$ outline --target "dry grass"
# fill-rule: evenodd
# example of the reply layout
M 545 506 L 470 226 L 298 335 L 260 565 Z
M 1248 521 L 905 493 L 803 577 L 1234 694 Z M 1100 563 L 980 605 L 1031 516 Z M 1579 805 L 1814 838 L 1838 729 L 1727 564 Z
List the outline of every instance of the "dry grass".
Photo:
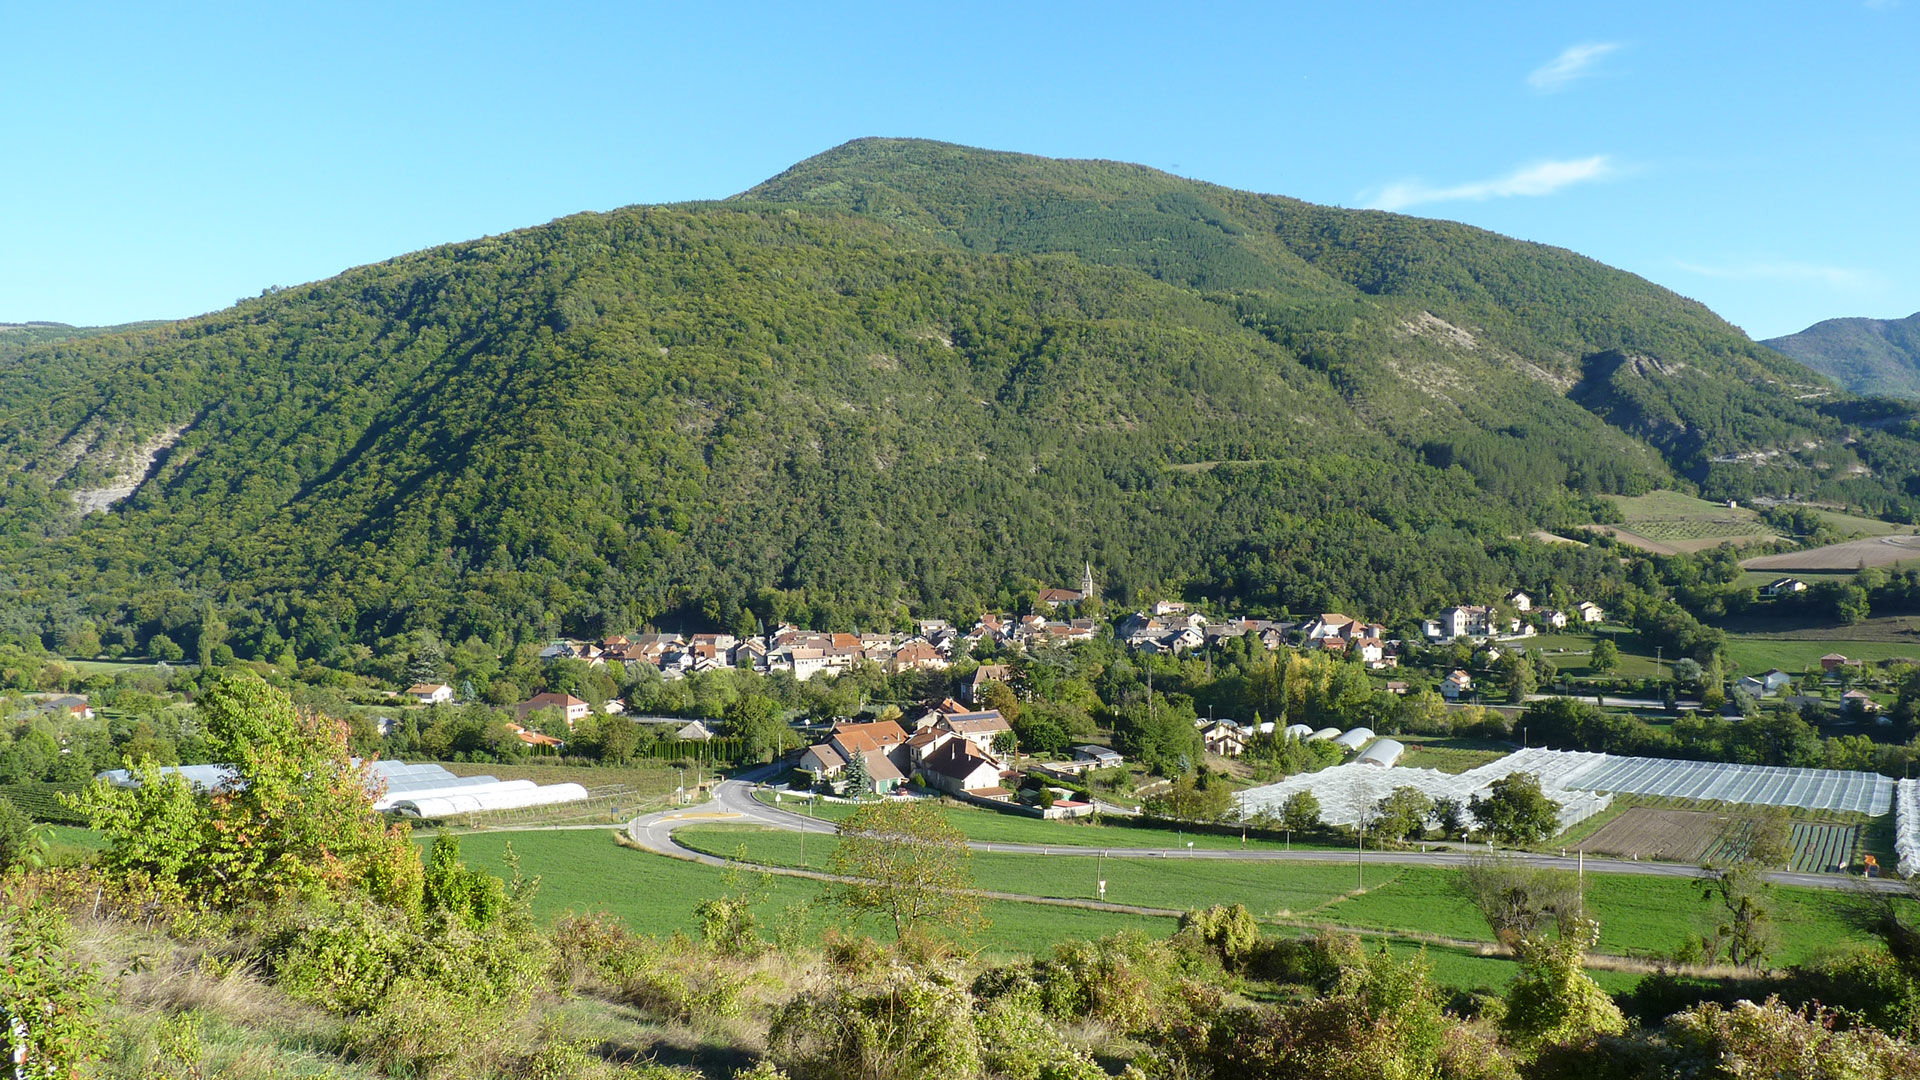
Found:
M 1886 567 L 1920 558 L 1920 536 L 1907 535 L 1862 538 L 1808 550 L 1756 557 L 1742 561 L 1741 567 L 1753 570 L 1800 572 L 1849 572 L 1865 567 Z

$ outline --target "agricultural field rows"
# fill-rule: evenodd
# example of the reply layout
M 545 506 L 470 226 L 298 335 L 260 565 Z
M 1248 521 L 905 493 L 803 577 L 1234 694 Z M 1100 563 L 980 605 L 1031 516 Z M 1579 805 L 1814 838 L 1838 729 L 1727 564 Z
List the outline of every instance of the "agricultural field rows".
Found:
M 0 786 L 0 794 L 30 818 L 36 821 L 67 825 L 86 825 L 85 816 L 69 808 L 60 801 L 58 796 L 63 793 L 77 793 L 87 786 L 80 783 L 29 783 Z

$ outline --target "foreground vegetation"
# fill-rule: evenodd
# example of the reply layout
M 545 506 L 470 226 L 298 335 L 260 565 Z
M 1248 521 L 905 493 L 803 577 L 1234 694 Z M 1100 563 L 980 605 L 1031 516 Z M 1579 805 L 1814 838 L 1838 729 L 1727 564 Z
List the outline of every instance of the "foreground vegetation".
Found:
M 1197 901 L 1176 920 L 982 901 L 964 887 L 1021 869 L 969 856 L 964 834 L 926 802 L 866 805 L 844 820 L 827 859 L 843 877 L 824 884 L 693 866 L 617 848 L 593 830 L 521 834 L 527 855 L 509 854 L 506 836 L 436 837 L 428 848 L 370 814 L 341 726 L 305 713 L 258 679 L 232 677 L 203 695 L 207 739 L 240 770 L 239 787 L 200 794 L 142 764 L 139 789 L 91 788 L 78 797 L 105 843 L 88 866 L 10 868 L 0 883 L 0 1004 L 14 1020 L 0 1036 L 37 1076 L 574 1078 L 734 1076 L 882 1080 L 928 1077 L 1094 1080 L 1119 1073 L 1148 1080 L 1251 1076 L 1488 1078 L 1609 1077 L 1742 1076 L 1818 1046 L 1823 1077 L 1910 1076 L 1920 1055 L 1908 1042 L 1920 1021 L 1906 908 L 1863 907 L 1875 937 L 1809 965 L 1767 970 L 1763 898 L 1736 869 L 1714 880 L 1701 903 L 1723 913 L 1704 937 L 1744 970 L 1734 980 L 1650 980 L 1614 995 L 1585 972 L 1587 950 L 1609 939 L 1594 918 L 1645 925 L 1672 897 L 1643 898 L 1646 910 L 1557 876 L 1490 863 L 1461 875 L 1444 901 L 1438 880 L 1409 875 L 1339 903 L 1382 904 L 1397 883 L 1457 927 L 1505 953 L 1474 991 L 1448 990 L 1432 962 L 1461 954 L 1373 948 L 1341 934 L 1272 936 L 1243 904 Z M 597 907 L 585 892 L 618 889 L 634 924 Z M 1176 873 L 1125 887 L 1181 890 Z M 626 860 L 616 872 L 591 866 L 593 850 Z

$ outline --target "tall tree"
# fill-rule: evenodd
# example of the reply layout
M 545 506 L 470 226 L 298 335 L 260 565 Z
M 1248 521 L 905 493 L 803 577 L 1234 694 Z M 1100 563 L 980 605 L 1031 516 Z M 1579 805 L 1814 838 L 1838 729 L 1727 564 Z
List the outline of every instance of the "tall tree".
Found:
M 114 872 L 142 871 L 186 899 L 218 907 L 333 891 L 361 890 L 379 900 L 411 909 L 419 904 L 421 865 L 404 826 L 390 826 L 372 812 L 372 796 L 364 769 L 353 759 L 346 725 L 294 706 L 286 694 L 247 672 L 226 677 L 202 696 L 199 711 L 211 757 L 234 768 L 234 779 L 213 792 L 194 792 L 177 773 L 164 773 L 149 759 L 135 766 L 136 786 L 128 789 L 98 781 L 74 801 L 108 840 L 100 862 Z
M 1480 823 L 1482 830 L 1492 839 L 1512 845 L 1525 845 L 1540 842 L 1558 831 L 1560 804 L 1544 795 L 1537 775 L 1528 773 L 1512 773 L 1493 782 L 1485 798 L 1475 795 L 1469 798 L 1468 810 Z

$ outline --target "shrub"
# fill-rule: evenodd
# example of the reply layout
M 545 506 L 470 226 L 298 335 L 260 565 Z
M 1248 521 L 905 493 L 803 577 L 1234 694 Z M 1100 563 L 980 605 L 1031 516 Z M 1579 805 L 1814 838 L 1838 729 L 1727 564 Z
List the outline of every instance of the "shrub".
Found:
M 95 1054 L 100 1038 L 94 1018 L 101 998 L 94 974 L 74 961 L 65 916 L 47 905 L 29 903 L 22 908 L 10 899 L 0 899 L 0 1014 L 12 1022 L 0 1024 L 0 1048 L 8 1062 L 23 1062 L 27 1067 L 21 1075 L 53 1077 L 75 1075 Z
M 1180 931 L 1196 939 L 1216 955 L 1224 968 L 1238 971 L 1261 944 L 1261 933 L 1251 914 L 1243 904 L 1216 905 L 1203 910 L 1188 910 L 1179 921 Z
M 1500 1027 L 1512 1045 L 1524 1051 L 1534 1051 L 1544 1044 L 1569 1042 L 1601 1034 L 1618 1034 L 1626 1028 L 1625 1020 L 1618 1006 L 1581 968 L 1585 949 L 1597 936 L 1597 927 L 1593 927 L 1591 936 L 1564 937 L 1553 940 L 1529 938 L 1520 947 L 1521 970 L 1511 986 Z
M 915 1080 L 919 1078 L 965 1078 L 980 1075 L 983 1048 L 972 1014 L 973 997 L 946 971 L 897 967 L 868 982 L 836 979 L 820 992 L 798 994 L 779 1012 L 769 1033 L 770 1057 L 798 1080 Z
M 1058 1021 L 1092 1020 L 1123 1031 L 1145 1031 L 1160 1027 L 1185 1010 L 1190 1002 L 1204 1001 L 1212 991 L 1189 982 L 1180 954 L 1170 942 L 1154 940 L 1134 930 L 1093 941 L 1062 941 L 1045 957 L 984 972 L 974 983 L 974 994 L 984 1000 L 1012 999 L 1032 1005 L 1045 1017 Z

